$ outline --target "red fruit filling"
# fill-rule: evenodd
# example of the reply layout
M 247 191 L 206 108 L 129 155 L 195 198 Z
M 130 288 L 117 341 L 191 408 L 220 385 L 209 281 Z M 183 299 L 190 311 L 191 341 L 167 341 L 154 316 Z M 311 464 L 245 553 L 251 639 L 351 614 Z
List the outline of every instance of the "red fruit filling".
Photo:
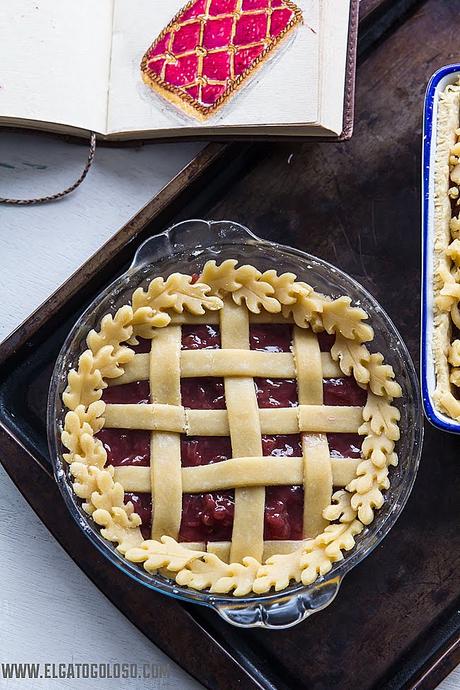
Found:
M 331 457 L 340 458 L 357 458 L 361 457 L 361 448 L 363 437 L 357 434 L 336 434 L 332 433 L 327 435 L 330 452 Z
M 207 106 L 212 105 L 222 96 L 225 90 L 225 86 L 220 84 L 208 84 L 202 86 L 202 103 Z
M 323 382 L 323 400 L 325 405 L 342 406 L 364 406 L 366 402 L 367 392 L 356 383 L 355 379 L 351 377 L 341 378 L 325 379 Z
M 300 433 L 296 435 L 262 435 L 262 447 L 264 456 L 287 457 L 300 457 L 302 454 L 301 438 Z
M 259 408 L 278 408 L 293 407 L 298 405 L 297 398 L 297 384 L 295 379 L 270 379 L 254 378 L 254 382 L 256 390 L 256 394 Z
M 302 539 L 304 491 L 302 486 L 274 486 L 266 488 L 265 501 L 264 530 L 264 540 L 295 539 Z M 281 457 L 301 457 L 301 435 L 262 435 L 262 441 L 263 455 Z
M 218 326 L 206 325 L 189 326 L 185 325 L 182 328 L 182 349 L 190 350 L 203 349 L 216 349 L 220 348 L 220 332 Z
M 179 87 L 191 84 L 195 79 L 198 63 L 198 57 L 194 54 L 192 55 L 185 55 L 176 59 L 176 62 L 167 64 L 165 71 L 165 80 L 172 85 Z
M 107 454 L 108 463 L 114 466 L 150 466 L 150 432 L 141 430 L 132 430 L 110 429 L 104 428 L 96 435 L 102 442 Z
M 230 541 L 234 514 L 234 490 L 200 494 L 184 494 L 179 540 L 187 542 Z M 274 486 L 266 488 L 264 527 L 264 540 L 301 539 L 303 519 L 303 486 Z M 97 434 L 106 449 L 109 463 L 115 466 L 148 466 L 150 462 L 150 433 L 145 431 L 104 429 Z M 183 437 L 181 441 L 182 467 L 191 467 L 221 462 L 233 456 L 229 437 Z M 224 382 L 218 378 L 192 378 L 181 380 L 182 405 L 192 409 L 225 409 Z M 298 404 L 296 380 L 287 379 L 254 379 L 259 408 L 293 407 Z M 292 328 L 286 324 L 256 324 L 250 326 L 250 347 L 254 350 L 270 352 L 291 352 Z M 323 380 L 324 405 L 365 405 L 366 391 L 360 388 L 352 377 Z M 216 349 L 221 345 L 219 328 L 211 324 L 182 327 L 182 349 Z M 106 403 L 146 403 L 150 402 L 149 385 L 146 381 L 111 387 L 104 390 L 102 398 Z M 301 435 L 262 435 L 263 456 L 298 457 L 302 454 Z M 356 434 L 331 434 L 327 436 L 332 457 L 360 457 L 362 438 Z M 142 521 L 143 538 L 150 538 L 152 504 L 150 494 L 125 493 L 127 500 L 131 500 Z M 324 333 L 318 336 L 321 352 L 330 351 L 335 337 Z M 137 353 L 150 352 L 150 340 L 141 339 L 134 348 Z
M 138 344 L 136 345 L 132 345 L 130 346 L 136 354 L 145 353 L 146 353 L 150 352 L 151 346 L 151 340 L 143 338 L 138 338 Z
M 201 436 L 195 437 L 189 437 L 183 436 L 181 439 L 181 462 L 183 467 L 191 467 L 212 464 L 226 460 L 232 457 L 231 441 L 229 437 L 205 437 Z
M 264 9 L 270 6 L 270 0 L 242 0 L 242 10 L 251 10 Z
M 234 512 L 234 490 L 229 490 L 203 494 L 184 494 L 182 502 L 182 518 L 179 536 L 179 540 L 187 542 L 218 541 L 227 541 L 231 540 Z
M 231 59 L 229 54 L 225 52 L 219 52 L 215 53 L 212 53 L 205 56 L 203 62 L 203 76 L 213 80 L 221 81 L 226 79 L 230 70 Z
M 102 395 L 102 400 L 108 404 L 146 404 L 150 403 L 150 387 L 148 381 L 139 381 L 115 386 L 111 386 L 103 390 Z
M 329 352 L 334 344 L 335 340 L 335 335 L 329 335 L 327 332 L 317 333 L 317 337 L 321 352 Z
M 271 486 L 266 488 L 264 526 L 264 540 L 282 540 L 286 539 L 297 540 L 302 539 L 304 498 L 303 486 Z
M 288 324 L 254 324 L 250 326 L 250 346 L 251 350 L 255 350 L 269 352 L 290 352 L 292 341 L 292 327 Z
M 225 409 L 226 405 L 225 403 L 224 384 L 223 379 L 217 378 L 197 378 L 181 379 L 181 389 L 182 403 L 185 408 L 194 409 Z
M 141 532 L 144 539 L 151 539 L 151 525 L 152 505 L 151 494 L 144 493 L 140 494 L 129 492 L 125 492 L 125 502 L 131 501 L 135 511 L 140 517 L 142 521 L 141 528 Z

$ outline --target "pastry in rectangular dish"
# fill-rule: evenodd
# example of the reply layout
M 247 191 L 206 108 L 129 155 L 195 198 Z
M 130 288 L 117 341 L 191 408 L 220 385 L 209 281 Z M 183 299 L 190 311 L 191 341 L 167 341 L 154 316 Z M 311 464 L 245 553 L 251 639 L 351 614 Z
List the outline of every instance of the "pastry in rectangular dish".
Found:
M 452 418 L 460 421 L 460 313 L 459 309 L 460 289 L 460 84 L 448 85 L 441 95 L 438 107 L 437 130 L 434 178 L 434 255 L 433 273 L 434 309 L 433 315 L 434 321 L 432 346 L 435 364 L 436 386 L 433 399 L 438 409 Z

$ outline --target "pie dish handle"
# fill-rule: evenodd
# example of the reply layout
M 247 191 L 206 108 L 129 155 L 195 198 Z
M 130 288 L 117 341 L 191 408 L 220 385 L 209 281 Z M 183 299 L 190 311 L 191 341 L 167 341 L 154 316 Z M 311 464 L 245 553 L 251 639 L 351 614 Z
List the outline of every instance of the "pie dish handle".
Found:
M 153 236 L 144 241 L 137 250 L 129 271 L 138 269 L 184 250 L 188 250 L 198 253 L 218 242 L 233 245 L 260 242 L 260 238 L 255 235 L 246 227 L 236 222 L 224 220 L 216 221 L 212 220 L 192 219 L 177 223 L 161 233 Z
M 252 627 L 260 627 L 273 630 L 288 628 L 300 623 L 311 615 L 327 607 L 335 598 L 339 590 L 342 579 L 341 577 L 334 577 L 333 579 L 305 588 L 299 593 L 279 595 L 269 599 L 256 597 L 253 601 L 247 599 L 245 604 L 221 602 L 210 602 L 212 606 L 221 617 L 230 624 L 245 628 Z

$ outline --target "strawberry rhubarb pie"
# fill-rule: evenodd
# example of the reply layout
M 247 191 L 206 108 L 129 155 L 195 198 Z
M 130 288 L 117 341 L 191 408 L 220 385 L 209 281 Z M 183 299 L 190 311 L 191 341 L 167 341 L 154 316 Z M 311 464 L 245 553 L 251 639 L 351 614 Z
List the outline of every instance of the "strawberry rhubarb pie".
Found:
M 63 398 L 67 411 L 61 437 L 75 493 L 105 539 L 113 542 L 124 559 L 191 588 L 239 596 L 285 589 L 291 582 L 313 583 L 355 546 L 355 537 L 374 519 L 374 511 L 382 506 L 391 466 L 397 464 L 395 445 L 399 438 L 399 411 L 392 401 L 402 395 L 391 366 L 384 363 L 382 354 L 367 349 L 374 336 L 366 313 L 345 296 L 334 299 L 319 293 L 291 273 L 279 274 L 228 260 L 218 265 L 210 260 L 199 275 L 172 274 L 166 279 L 155 277 L 133 293 L 131 302 L 103 318 L 98 329 L 87 334 L 87 348 L 69 374 Z
M 279 47 L 284 40 L 302 20 L 301 10 L 290 0 L 193 0 L 185 5 L 163 30 L 146 52 L 141 63 L 142 78 L 153 90 L 188 114 L 203 120 L 223 105 L 240 89 L 243 84 Z

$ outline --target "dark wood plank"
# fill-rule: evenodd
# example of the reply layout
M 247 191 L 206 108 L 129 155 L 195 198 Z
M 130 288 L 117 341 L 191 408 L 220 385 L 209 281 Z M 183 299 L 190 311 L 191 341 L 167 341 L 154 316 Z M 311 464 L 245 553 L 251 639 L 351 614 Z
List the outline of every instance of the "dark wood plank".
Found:
M 401 5 L 401 0 L 360 0 L 359 14 L 360 22 L 366 22 L 370 20 L 375 21 L 376 18 L 381 18 L 385 14 L 389 12 L 393 13 L 394 8 L 400 9 Z M 405 2 L 409 2 L 412 0 L 402 0 Z M 415 5 L 415 2 L 411 3 Z
M 407 690 L 434 690 L 439 684 L 460 662 L 460 640 L 457 638 L 442 649 L 440 654 L 434 664 L 430 661 L 426 664 L 416 678 L 407 685 Z
M 394 30 L 395 26 L 403 23 L 414 9 L 421 4 L 420 0 L 361 0 L 359 7 L 359 51 L 358 56 L 361 56 L 373 48 L 378 41 L 390 31 Z
M 246 224 L 263 237 L 298 247 L 331 261 L 354 276 L 380 300 L 402 333 L 416 362 L 419 354 L 420 232 L 420 165 L 422 106 L 425 87 L 432 71 L 458 57 L 458 40 L 455 29 L 458 22 L 458 8 L 449 0 L 428 0 L 372 53 L 358 71 L 356 128 L 352 141 L 339 145 L 275 146 L 265 160 L 229 191 L 224 200 L 210 211 L 209 218 L 232 218 Z M 458 439 L 427 427 L 424 455 L 413 496 L 394 530 L 368 560 L 347 577 L 335 604 L 300 627 L 273 635 L 257 631 L 241 632 L 247 643 L 259 647 L 284 670 L 287 660 L 292 676 L 307 687 L 330 688 L 336 685 L 342 688 L 372 687 L 416 641 L 420 633 L 450 605 L 454 605 L 460 589 L 460 536 L 455 520 L 460 484 L 458 469 Z
M 382 3 L 382 0 L 361 0 L 360 5 L 360 18 L 365 18 L 370 15 L 374 12 L 381 9 L 382 5 L 385 4 L 385 5 L 389 4 L 388 2 Z

